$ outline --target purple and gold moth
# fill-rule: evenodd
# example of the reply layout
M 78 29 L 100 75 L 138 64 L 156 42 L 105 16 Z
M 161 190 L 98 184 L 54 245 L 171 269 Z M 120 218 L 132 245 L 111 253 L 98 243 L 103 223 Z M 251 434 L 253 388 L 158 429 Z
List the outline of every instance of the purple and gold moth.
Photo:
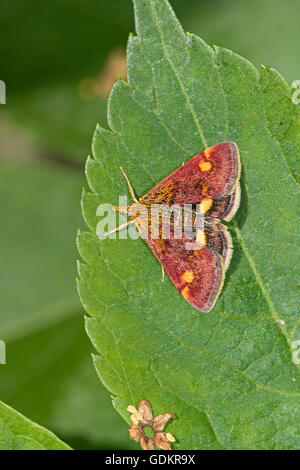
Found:
M 231 260 L 233 249 L 232 240 L 226 226 L 220 220 L 230 221 L 237 211 L 240 201 L 240 187 L 239 183 L 241 168 L 238 146 L 232 142 L 224 142 L 210 147 L 193 157 L 160 182 L 144 196 L 137 200 L 125 172 L 121 169 L 127 181 L 131 195 L 134 201 L 131 206 L 115 206 L 116 210 L 125 214 L 131 219 L 116 230 L 135 222 L 137 228 L 177 289 L 190 304 L 197 309 L 206 312 L 213 308 L 222 289 L 226 272 Z M 168 236 L 163 236 L 162 225 L 169 214 L 169 225 Z M 159 207 L 160 217 L 153 224 L 153 207 Z M 185 209 L 178 218 L 173 208 Z M 184 230 L 187 218 L 190 222 L 190 230 Z M 161 207 L 167 208 L 167 212 L 161 212 Z

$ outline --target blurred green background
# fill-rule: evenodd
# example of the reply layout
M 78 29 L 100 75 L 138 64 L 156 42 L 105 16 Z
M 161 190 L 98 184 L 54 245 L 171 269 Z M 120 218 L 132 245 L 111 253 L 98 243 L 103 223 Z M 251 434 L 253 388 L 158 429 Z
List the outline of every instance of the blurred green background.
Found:
M 7 365 L 0 365 L 0 399 L 51 430 L 76 449 L 131 449 L 136 447 L 128 437 L 127 426 L 112 407 L 109 394 L 100 383 L 93 369 L 90 354 L 93 349 L 83 329 L 83 310 L 78 299 L 75 286 L 77 252 L 75 242 L 77 227 L 85 228 L 80 212 L 80 195 L 84 180 L 84 162 L 90 151 L 91 138 L 97 122 L 106 126 L 106 97 L 115 78 L 124 75 L 126 69 L 125 48 L 129 32 L 134 31 L 133 10 L 130 0 L 51 0 L 0 0 L 0 79 L 7 83 L 7 103 L 0 106 L 0 185 L 1 217 L 0 248 L 2 270 L 0 280 L 0 339 L 7 343 Z M 300 0 L 172 0 L 172 4 L 185 29 L 198 34 L 209 43 L 227 47 L 257 64 L 273 65 L 290 83 L 300 77 L 299 45 L 300 41 Z

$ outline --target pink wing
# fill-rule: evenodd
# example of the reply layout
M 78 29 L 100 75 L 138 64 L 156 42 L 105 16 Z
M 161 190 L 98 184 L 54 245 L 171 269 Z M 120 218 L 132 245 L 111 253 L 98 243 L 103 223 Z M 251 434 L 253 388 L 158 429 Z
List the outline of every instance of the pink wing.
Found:
M 145 240 L 167 273 L 173 283 L 177 289 L 190 304 L 197 309 L 206 312 L 213 307 L 222 288 L 224 277 L 224 265 L 221 255 L 207 246 L 197 250 L 186 250 L 186 244 L 191 241 L 183 237 L 183 239 L 151 240 L 151 239 Z
M 189 160 L 159 183 L 141 199 L 141 203 L 164 202 L 170 205 L 173 204 L 199 203 L 204 199 L 211 198 L 219 200 L 229 195 L 235 191 L 236 184 L 240 176 L 240 161 L 238 148 L 234 142 L 224 142 L 213 146 L 196 155 Z

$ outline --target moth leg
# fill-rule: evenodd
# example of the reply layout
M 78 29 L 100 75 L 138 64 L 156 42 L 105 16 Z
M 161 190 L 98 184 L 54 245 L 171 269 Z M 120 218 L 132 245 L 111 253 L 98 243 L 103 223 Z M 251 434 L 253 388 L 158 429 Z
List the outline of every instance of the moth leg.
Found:
M 111 234 L 121 230 L 127 226 L 135 222 L 135 220 L 130 220 L 122 224 L 118 227 L 112 230 L 105 235 L 107 236 Z
M 165 278 L 165 271 L 162 265 L 161 266 L 162 272 L 162 276 L 161 281 L 164 282 Z
M 136 197 L 134 193 L 133 189 L 127 176 L 125 172 L 121 166 L 120 169 L 128 185 L 129 191 L 134 202 L 138 203 L 139 202 Z

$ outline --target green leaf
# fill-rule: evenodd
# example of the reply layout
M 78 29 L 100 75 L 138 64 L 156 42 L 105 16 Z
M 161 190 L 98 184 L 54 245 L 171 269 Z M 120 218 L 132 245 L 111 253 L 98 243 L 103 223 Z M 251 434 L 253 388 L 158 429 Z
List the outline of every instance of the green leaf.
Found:
M 51 418 L 47 420 L 47 426 L 56 431 L 59 435 L 68 437 L 67 441 L 71 443 L 73 448 L 80 449 L 88 448 L 91 449 L 136 449 L 136 444 L 132 441 L 128 447 L 128 436 L 127 427 L 119 415 L 115 412 L 106 389 L 102 386 L 99 387 L 99 383 L 93 369 L 89 354 L 79 365 L 75 374 L 69 377 L 59 398 L 54 405 Z
M 195 35 L 185 33 L 166 0 L 134 0 L 137 36 L 131 36 L 128 45 L 128 83 L 117 81 L 109 98 L 108 119 L 111 131 L 97 127 L 93 143 L 94 159 L 88 158 L 86 172 L 91 192 L 84 192 L 82 201 L 83 213 L 90 230 L 78 234 L 78 248 L 83 261 L 79 265 L 79 291 L 82 302 L 89 316 L 86 320 L 87 332 L 98 354 L 94 362 L 101 380 L 113 395 L 113 405 L 129 423 L 128 405 L 148 399 L 155 414 L 171 411 L 178 416 L 166 428 L 176 437 L 175 449 L 295 449 L 300 447 L 300 385 L 299 366 L 292 361 L 293 341 L 300 339 L 300 327 L 296 279 L 299 260 L 297 240 L 299 217 L 299 193 L 295 178 L 298 155 L 299 132 L 295 118 L 296 109 L 287 102 L 287 84 L 275 73 L 257 69 L 246 60 L 226 49 L 211 48 Z M 242 202 L 238 214 L 229 227 L 234 239 L 234 254 L 223 291 L 214 309 L 208 314 L 198 313 L 179 294 L 169 280 L 161 282 L 160 265 L 142 240 L 98 240 L 95 233 L 97 223 L 96 210 L 99 203 L 118 204 L 118 196 L 128 190 L 118 167 L 124 167 L 139 197 L 188 159 L 208 146 L 226 140 L 236 141 L 240 149 L 242 162 Z M 285 122 L 287 134 L 281 133 L 279 119 Z M 273 92 L 277 89 L 280 96 L 276 104 Z
M 2 402 L 0 402 L 0 450 L 69 450 L 72 449 L 53 434 L 53 433 L 31 421 L 13 409 Z
M 4 272 L 0 288 L 0 339 L 6 343 L 6 365 L 0 365 L 0 395 L 1 399 L 35 421 L 55 431 L 75 448 L 124 448 L 127 442 L 127 428 L 112 407 L 107 390 L 99 386 L 90 358 L 92 347 L 83 329 L 82 311 L 74 283 L 76 272 L 76 247 L 72 240 L 81 221 L 79 201 L 83 177 L 72 170 L 47 164 L 7 165 L 2 162 L 0 174 L 0 197 L 3 202 L 1 209 L 2 230 L 0 236 L 0 248 Z
M 249 59 L 255 64 L 270 64 L 283 74 L 290 83 L 300 77 L 299 58 L 299 48 L 300 32 L 298 22 L 300 11 L 300 3 L 294 0 L 271 0 L 244 2 L 237 0 L 227 0 L 223 2 L 216 0 L 209 2 L 200 2 L 193 0 L 180 1 L 172 0 L 176 13 L 181 15 L 186 29 L 200 35 L 210 44 L 224 45 Z
M 261 83 L 267 119 L 270 131 L 273 137 L 280 143 L 284 157 L 291 173 L 299 184 L 300 182 L 300 161 L 299 157 L 300 151 L 300 107 L 292 102 L 291 91 L 284 79 L 274 69 L 262 67 L 261 76 Z

